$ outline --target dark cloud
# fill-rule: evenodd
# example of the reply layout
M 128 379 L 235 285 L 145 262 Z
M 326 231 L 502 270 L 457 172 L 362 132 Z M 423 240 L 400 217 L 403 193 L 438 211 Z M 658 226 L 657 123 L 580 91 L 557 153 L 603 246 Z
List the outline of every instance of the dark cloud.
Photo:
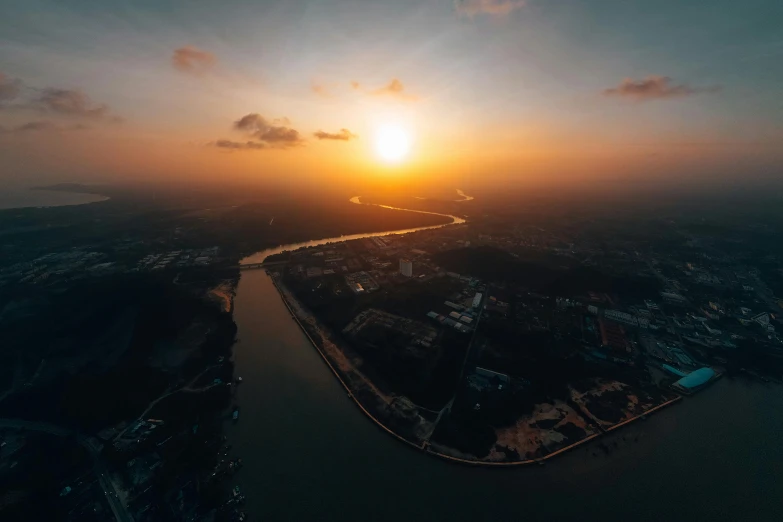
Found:
M 59 127 L 55 123 L 45 120 L 40 121 L 34 121 L 26 123 L 14 128 L 13 132 L 23 133 L 26 132 L 33 132 L 46 131 L 59 130 Z
M 405 92 L 405 88 L 402 82 L 398 79 L 394 78 L 386 85 L 371 92 L 371 94 L 379 96 L 394 96 L 399 98 L 412 100 L 417 98 L 415 96 Z
M 216 147 L 221 148 L 232 150 L 259 150 L 267 148 L 265 144 L 257 142 L 249 141 L 244 142 L 240 142 L 228 140 L 218 140 L 210 144 Z
M 93 103 L 87 95 L 79 90 L 48 87 L 44 88 L 38 88 L 27 84 L 19 79 L 11 79 L 0 72 L 0 108 L 5 108 L 16 111 L 45 113 L 49 117 L 63 117 L 63 119 L 78 119 L 118 123 L 123 119 L 113 114 L 106 104 Z M 38 130 L 35 125 L 55 125 L 55 123 L 41 121 L 29 123 L 31 130 Z M 85 128 L 79 125 L 58 126 L 58 130 L 67 130 Z M 2 102 L 9 102 L 5 106 Z
M 185 46 L 174 50 L 171 60 L 173 67 L 182 72 L 199 75 L 209 72 L 212 70 L 217 61 L 216 57 L 211 53 L 199 49 L 192 46 Z
M 34 107 L 47 112 L 66 116 L 98 120 L 103 120 L 117 122 L 121 120 L 118 117 L 111 115 L 108 105 L 100 104 L 94 105 L 86 95 L 80 91 L 54 88 L 47 88 L 42 90 L 32 103 Z
M 330 133 L 320 130 L 313 134 L 317 139 L 322 140 L 327 140 L 348 141 L 352 139 L 358 138 L 359 137 L 348 130 L 349 129 L 342 128 L 338 132 L 334 133 Z
M 22 86 L 21 80 L 9 78 L 2 73 L 0 73 L 0 103 L 16 99 L 20 94 Z
M 672 83 L 672 79 L 664 76 L 649 76 L 643 79 L 637 80 L 630 78 L 625 78 L 617 87 L 605 89 L 603 92 L 604 96 L 619 97 L 639 101 L 645 101 L 683 97 L 704 93 L 717 91 L 718 87 L 700 88 L 696 88 L 683 84 L 677 85 Z
M 501 16 L 509 13 L 526 5 L 526 0 L 455 0 L 454 5 L 456 12 L 460 15 L 469 17 L 481 14 Z
M 39 120 L 37 121 L 31 121 L 9 129 L 1 129 L 0 133 L 9 134 L 21 134 L 43 132 L 58 132 L 84 130 L 89 128 L 87 126 L 80 124 L 64 126 L 48 120 Z
M 303 142 L 301 135 L 297 130 L 289 127 L 290 121 L 286 118 L 275 119 L 270 122 L 259 114 L 255 113 L 251 113 L 244 116 L 234 123 L 234 128 L 257 140 L 276 147 L 282 148 L 299 145 Z

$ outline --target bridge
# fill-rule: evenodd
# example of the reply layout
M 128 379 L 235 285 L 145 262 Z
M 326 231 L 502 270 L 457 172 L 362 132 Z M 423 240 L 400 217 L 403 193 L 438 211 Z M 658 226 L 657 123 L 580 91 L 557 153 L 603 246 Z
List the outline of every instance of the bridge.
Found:
M 263 262 L 257 263 L 243 264 L 239 265 L 240 271 L 244 270 L 259 269 L 274 266 L 286 265 L 288 261 L 273 261 L 271 262 Z

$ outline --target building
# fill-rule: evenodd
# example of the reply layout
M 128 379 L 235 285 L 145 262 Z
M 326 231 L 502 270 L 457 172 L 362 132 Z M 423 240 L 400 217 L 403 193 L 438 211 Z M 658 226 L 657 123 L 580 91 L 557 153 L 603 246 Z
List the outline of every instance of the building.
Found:
M 599 327 L 602 345 L 608 347 L 613 351 L 622 354 L 629 354 L 631 351 L 631 347 L 628 341 L 624 330 L 621 325 L 601 318 L 599 321 Z
M 700 389 L 716 378 L 715 371 L 708 367 L 704 367 L 693 372 L 682 378 L 672 385 L 673 388 L 683 393 L 690 394 Z
M 400 266 L 399 270 L 402 275 L 408 277 L 412 277 L 413 273 L 412 268 L 412 262 L 407 259 L 400 259 Z

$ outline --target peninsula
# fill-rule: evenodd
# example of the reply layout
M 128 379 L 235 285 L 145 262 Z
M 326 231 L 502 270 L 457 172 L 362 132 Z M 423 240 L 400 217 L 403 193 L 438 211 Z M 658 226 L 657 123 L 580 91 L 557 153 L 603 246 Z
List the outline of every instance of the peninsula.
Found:
M 382 429 L 415 448 L 446 458 L 475 465 L 504 466 L 538 463 L 651 414 L 698 391 L 728 371 L 736 373 L 739 360 L 731 348 L 741 329 L 748 338 L 755 330 L 750 321 L 738 321 L 730 334 L 711 324 L 711 316 L 689 302 L 685 285 L 678 285 L 641 258 L 623 265 L 586 266 L 578 261 L 579 247 L 575 244 L 570 252 L 530 243 L 552 241 L 557 233 L 532 235 L 512 226 L 469 220 L 465 223 L 400 235 L 358 238 L 279 253 L 268 270 L 289 310 L 357 406 Z M 540 262 L 542 255 L 557 260 L 557 264 Z M 673 262 L 659 256 L 657 265 Z M 609 452 L 599 441 L 595 446 Z

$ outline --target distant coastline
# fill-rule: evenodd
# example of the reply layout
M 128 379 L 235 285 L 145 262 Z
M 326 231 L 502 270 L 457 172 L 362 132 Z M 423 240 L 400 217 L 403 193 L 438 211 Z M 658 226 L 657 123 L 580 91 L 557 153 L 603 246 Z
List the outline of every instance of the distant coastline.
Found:
M 100 202 L 110 200 L 107 196 L 92 192 L 84 186 L 72 184 L 9 189 L 0 190 L 0 210 L 31 208 L 41 208 L 80 205 Z

